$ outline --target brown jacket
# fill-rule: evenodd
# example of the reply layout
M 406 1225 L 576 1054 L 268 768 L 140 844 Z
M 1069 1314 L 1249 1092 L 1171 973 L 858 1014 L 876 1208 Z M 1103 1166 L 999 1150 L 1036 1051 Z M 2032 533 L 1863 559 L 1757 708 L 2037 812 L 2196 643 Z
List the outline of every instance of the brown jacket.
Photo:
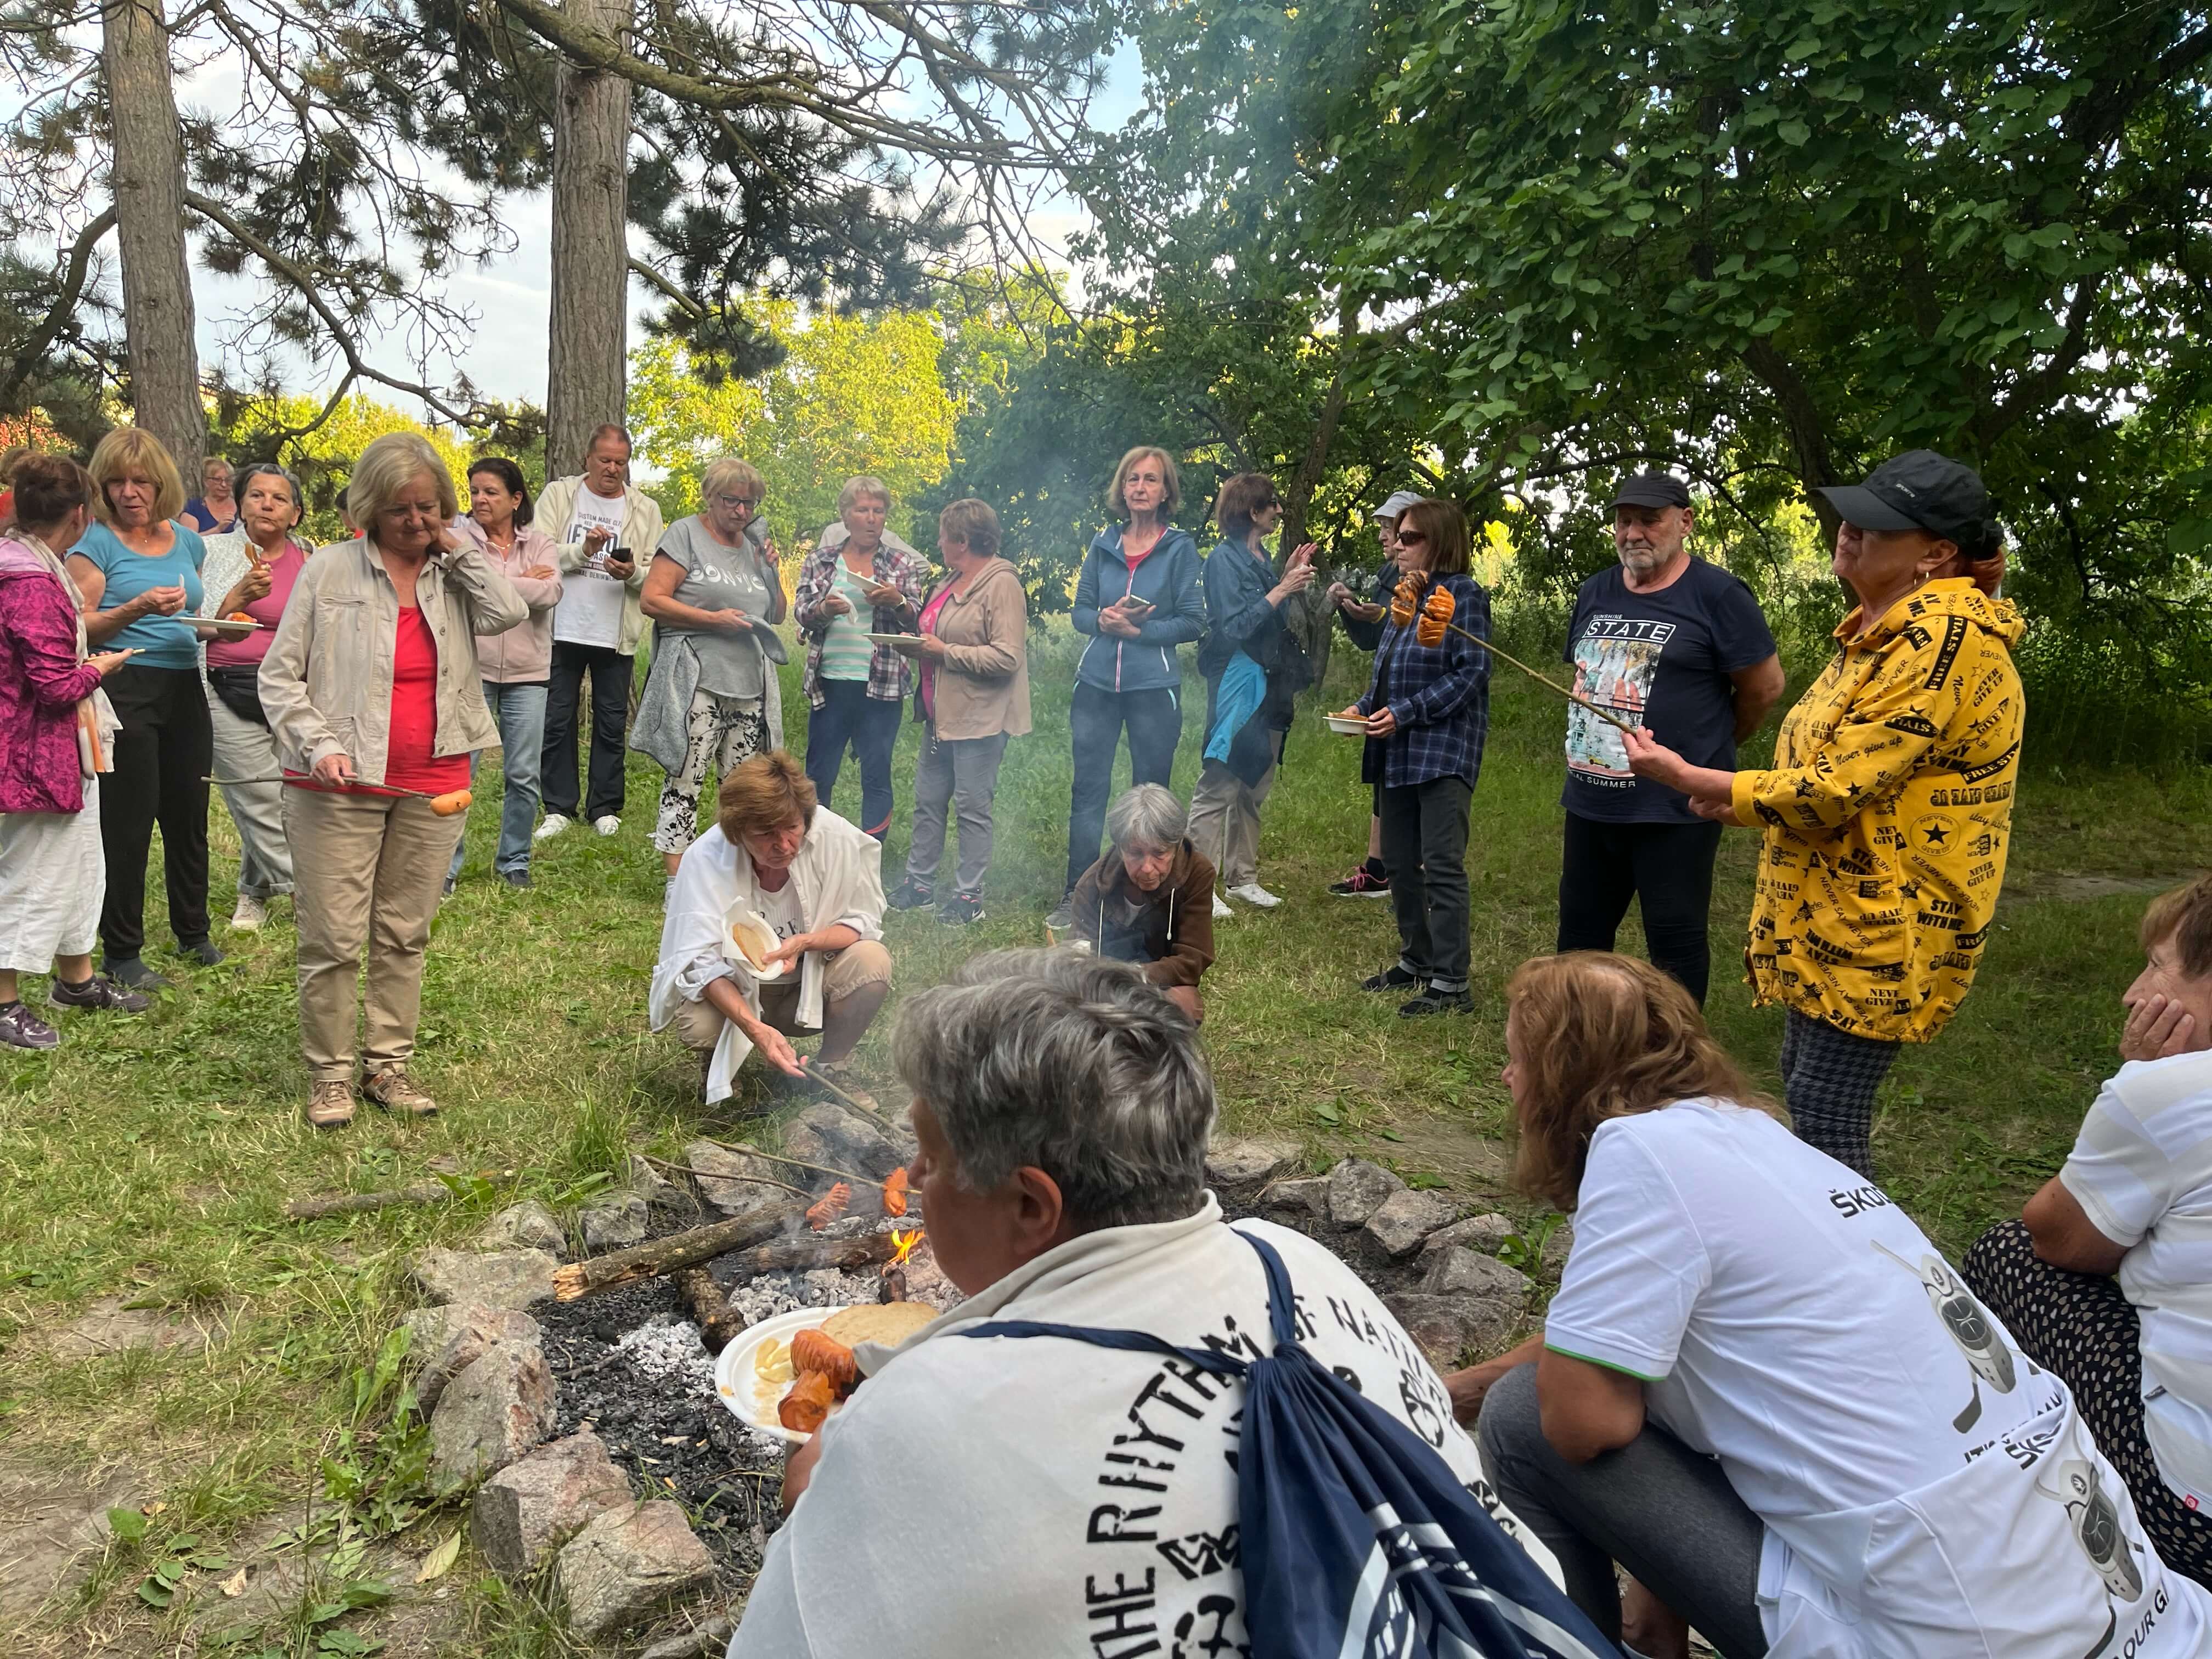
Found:
M 935 736 L 945 741 L 1022 735 L 1031 731 L 1030 689 L 1026 662 L 1027 611 L 1024 589 L 1014 565 L 996 557 L 982 568 L 964 593 L 949 599 L 937 618 L 934 632 L 947 646 L 947 654 L 937 668 L 934 684 Z
M 1142 963 L 1147 981 L 1160 986 L 1196 986 L 1215 956 L 1211 901 L 1217 875 L 1213 865 L 1186 840 L 1179 847 L 1166 879 L 1149 895 L 1129 881 L 1118 849 L 1111 848 L 1079 878 L 1070 902 L 1075 921 L 1073 937 L 1089 944 L 1097 954 Z M 1128 948 L 1109 951 L 1126 903 L 1143 906 Z

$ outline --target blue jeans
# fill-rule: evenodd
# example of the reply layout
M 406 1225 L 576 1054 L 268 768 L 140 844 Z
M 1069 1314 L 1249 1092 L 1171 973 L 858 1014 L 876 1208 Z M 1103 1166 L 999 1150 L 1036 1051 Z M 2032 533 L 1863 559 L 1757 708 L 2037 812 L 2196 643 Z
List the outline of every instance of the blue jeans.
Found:
M 494 867 L 499 873 L 528 871 L 532 835 L 540 799 L 539 776 L 549 690 L 545 683 L 505 684 L 483 682 L 483 690 L 487 705 L 499 727 L 503 753 L 504 794 Z M 456 845 L 447 876 L 457 879 L 463 866 L 466 837 Z M 475 777 L 481 754 L 471 757 L 471 777 Z
M 894 808 L 891 770 L 893 752 L 906 704 L 868 696 L 866 681 L 823 678 L 818 684 L 826 702 L 810 714 L 805 770 L 816 787 L 820 805 L 830 807 L 848 744 L 859 759 L 861 775 L 861 806 L 858 826 L 880 842 L 887 835 Z

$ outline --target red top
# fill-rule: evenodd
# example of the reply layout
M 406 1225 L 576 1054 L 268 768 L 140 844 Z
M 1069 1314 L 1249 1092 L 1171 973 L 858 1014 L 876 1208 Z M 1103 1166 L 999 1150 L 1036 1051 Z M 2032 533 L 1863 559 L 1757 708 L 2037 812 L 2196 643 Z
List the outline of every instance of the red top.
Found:
M 275 626 L 281 621 L 283 611 L 307 556 L 296 542 L 288 540 L 284 552 L 268 565 L 271 580 L 270 592 L 258 599 L 248 602 L 242 609 L 258 622 L 266 624 L 264 629 L 242 640 L 212 640 L 207 647 L 206 659 L 210 667 L 258 666 L 273 643 Z
M 437 720 L 435 697 L 438 664 L 436 643 L 418 606 L 400 609 L 396 633 L 393 683 L 390 710 L 388 750 L 385 781 L 388 787 L 442 793 L 469 786 L 471 757 L 465 754 L 434 759 Z
M 918 620 L 918 630 L 921 635 L 934 635 L 937 632 L 939 618 L 952 595 L 952 585 L 949 582 L 926 603 Z M 938 665 L 933 660 L 924 659 L 920 666 L 919 693 L 925 718 L 934 720 L 934 684 Z

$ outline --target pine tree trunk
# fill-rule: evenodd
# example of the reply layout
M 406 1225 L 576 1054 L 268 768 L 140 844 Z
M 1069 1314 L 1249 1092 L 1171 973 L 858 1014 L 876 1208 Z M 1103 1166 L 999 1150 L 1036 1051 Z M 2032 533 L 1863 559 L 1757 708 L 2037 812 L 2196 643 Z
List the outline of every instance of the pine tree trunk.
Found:
M 617 76 L 580 70 L 564 62 L 557 71 L 554 118 L 547 459 L 550 477 L 580 471 L 590 434 L 600 422 L 624 421 L 629 272 L 626 234 L 627 149 L 630 130 L 630 88 Z M 565 10 L 576 21 L 613 35 L 627 30 L 631 18 L 627 0 L 566 0 Z
M 116 209 L 132 405 L 137 423 L 167 447 L 192 494 L 197 492 L 206 437 L 196 356 L 196 322 L 187 256 L 180 135 L 161 0 L 107 0 L 103 15 L 103 62 L 110 98 L 112 145 L 112 189 Z

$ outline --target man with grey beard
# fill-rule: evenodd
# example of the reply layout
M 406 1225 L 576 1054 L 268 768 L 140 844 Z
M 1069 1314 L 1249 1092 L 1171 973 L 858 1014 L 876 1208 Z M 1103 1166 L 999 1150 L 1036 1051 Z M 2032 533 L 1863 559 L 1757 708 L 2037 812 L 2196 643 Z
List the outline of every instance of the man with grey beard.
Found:
M 1576 693 L 1683 752 L 1711 757 L 1698 763 L 1733 769 L 1736 744 L 1756 730 L 1782 694 L 1784 680 L 1774 641 L 1756 599 L 1741 579 L 1687 551 L 1695 514 L 1686 484 L 1656 471 L 1626 479 L 1613 505 L 1616 564 L 1583 583 L 1571 620 L 1564 659 L 1574 665 Z M 1639 903 L 1650 959 L 1703 1003 L 1710 977 L 1707 916 L 1721 825 L 1698 818 L 1683 794 L 1631 772 L 1619 729 L 1584 708 L 1571 705 L 1566 740 L 1565 822 L 1557 949 L 1611 951 L 1632 898 Z

